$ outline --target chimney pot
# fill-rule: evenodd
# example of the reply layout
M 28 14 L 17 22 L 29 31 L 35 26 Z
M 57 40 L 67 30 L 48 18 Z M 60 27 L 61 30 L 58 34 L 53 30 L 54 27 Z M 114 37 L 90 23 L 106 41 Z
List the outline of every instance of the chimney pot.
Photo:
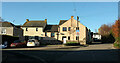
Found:
M 75 18 L 73 17 L 75 16 L 71 16 L 71 19 Z
M 47 23 L 47 19 L 45 19 L 46 24 Z

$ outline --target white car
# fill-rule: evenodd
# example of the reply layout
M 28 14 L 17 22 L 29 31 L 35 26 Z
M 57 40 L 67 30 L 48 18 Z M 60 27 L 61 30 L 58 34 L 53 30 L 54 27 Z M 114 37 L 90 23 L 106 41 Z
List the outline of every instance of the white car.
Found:
M 41 44 L 37 41 L 39 40 L 32 39 L 29 39 L 27 43 L 27 46 L 39 46 Z

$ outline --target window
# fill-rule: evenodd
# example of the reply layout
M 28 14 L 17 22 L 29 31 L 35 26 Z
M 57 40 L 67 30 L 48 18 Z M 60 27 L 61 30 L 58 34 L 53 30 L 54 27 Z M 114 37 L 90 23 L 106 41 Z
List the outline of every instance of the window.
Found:
M 69 32 L 71 29 L 71 27 L 69 27 L 68 30 Z
M 26 31 L 28 31 L 28 28 L 26 28 Z
M 37 36 L 35 36 L 35 38 L 37 41 L 39 37 Z
M 36 31 L 38 31 L 38 28 L 36 28 Z
M 51 35 L 51 37 L 55 37 L 55 33 L 52 32 Z
M 70 40 L 70 36 L 68 36 L 68 40 Z
M 79 27 L 76 27 L 76 30 L 79 30 Z
M 76 40 L 80 39 L 78 38 L 80 37 L 76 36 Z
M 45 36 L 47 36 L 47 32 L 45 32 Z
M 1 34 L 6 34 L 6 29 L 2 29 Z
M 63 27 L 63 31 L 67 31 L 67 27 Z

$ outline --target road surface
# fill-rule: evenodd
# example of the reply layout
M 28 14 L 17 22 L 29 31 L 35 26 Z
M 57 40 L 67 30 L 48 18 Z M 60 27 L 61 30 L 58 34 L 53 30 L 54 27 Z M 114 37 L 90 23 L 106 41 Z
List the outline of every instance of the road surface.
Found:
M 112 44 L 93 44 L 91 45 L 87 46 L 89 47 L 79 47 L 73 48 L 75 47 L 67 48 L 63 48 L 66 46 L 55 47 L 57 46 L 51 47 L 53 46 L 38 48 L 40 47 L 32 48 L 33 49 L 29 48 L 30 49 L 26 48 L 15 48 L 15 51 L 14 48 L 9 50 L 8 49 L 4 50 L 3 51 L 3 63 L 7 63 L 11 62 L 16 63 L 14 62 L 18 63 L 25 62 L 34 63 L 32 62 L 37 63 L 61 63 L 65 62 L 66 63 L 99 63 L 97 62 L 104 63 L 120 63 L 119 61 L 120 57 L 119 58 L 120 54 L 120 51 L 118 49 L 114 49 L 112 46 Z M 22 50 L 19 50 L 20 49 Z

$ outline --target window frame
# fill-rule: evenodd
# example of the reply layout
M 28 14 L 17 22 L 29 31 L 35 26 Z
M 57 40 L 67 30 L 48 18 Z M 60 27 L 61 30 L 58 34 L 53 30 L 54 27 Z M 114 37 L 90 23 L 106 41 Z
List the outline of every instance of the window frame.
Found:
M 47 32 L 45 32 L 45 36 L 47 36 Z
M 76 27 L 76 30 L 79 30 L 79 27 Z
M 2 29 L 1 32 L 1 34 L 6 34 L 6 29 Z
M 70 40 L 70 36 L 68 36 L 68 40 Z
M 55 32 L 51 32 L 51 37 L 55 37 Z M 53 35 L 52 36 L 52 34 L 53 34 Z
M 36 28 L 36 31 L 38 31 L 38 28 Z
M 80 39 L 79 38 L 79 36 L 76 36 L 76 40 Z
M 26 31 L 28 31 L 28 28 L 26 28 Z
M 62 31 L 67 31 L 67 27 L 63 27 Z
M 71 27 L 68 27 L 68 31 L 71 31 Z

